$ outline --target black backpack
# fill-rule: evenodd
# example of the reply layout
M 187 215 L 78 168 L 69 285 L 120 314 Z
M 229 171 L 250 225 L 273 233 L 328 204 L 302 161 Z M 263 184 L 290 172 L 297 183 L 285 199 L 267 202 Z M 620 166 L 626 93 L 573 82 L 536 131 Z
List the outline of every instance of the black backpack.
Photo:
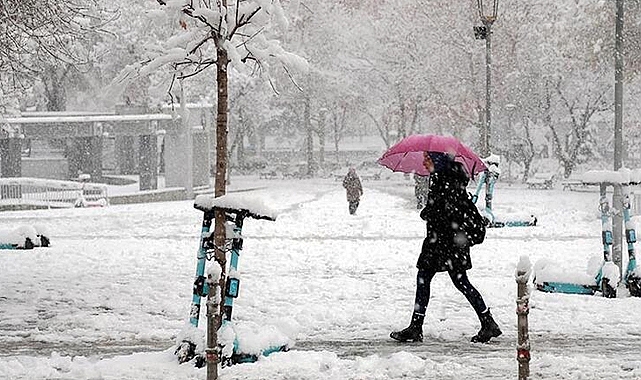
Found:
M 488 219 L 482 216 L 479 212 L 476 206 L 469 197 L 465 197 L 463 213 L 463 220 L 461 228 L 466 236 L 469 246 L 480 244 L 484 241 L 486 233 L 486 227 L 488 223 Z

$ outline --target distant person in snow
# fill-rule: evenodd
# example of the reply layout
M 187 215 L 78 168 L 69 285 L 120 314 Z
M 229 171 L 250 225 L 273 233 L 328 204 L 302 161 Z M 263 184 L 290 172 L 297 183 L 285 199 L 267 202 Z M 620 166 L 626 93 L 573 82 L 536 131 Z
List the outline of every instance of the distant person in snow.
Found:
M 360 179 L 356 173 L 355 168 L 351 167 L 348 171 L 347 175 L 344 177 L 342 185 L 346 189 L 346 193 L 347 199 L 349 206 L 349 214 L 354 215 L 359 205 L 360 199 L 363 193 L 363 191 Z
M 418 271 L 414 310 L 409 327 L 391 333 L 390 337 L 398 341 L 423 341 L 422 327 L 430 295 L 430 284 L 436 273 L 447 271 L 454 285 L 466 298 L 474 309 L 481 323 L 481 329 L 471 340 L 475 342 L 487 342 L 492 338 L 503 334 L 494 320 L 480 293 L 469 281 L 466 271 L 472 268 L 470 256 L 470 246 L 481 243 L 485 236 L 486 221 L 479 213 L 476 207 L 471 201 L 466 190 L 469 180 L 463 166 L 455 161 L 448 154 L 425 152 L 423 164 L 430 173 L 430 189 L 426 205 L 419 215 L 426 221 L 427 232 L 417 264 Z

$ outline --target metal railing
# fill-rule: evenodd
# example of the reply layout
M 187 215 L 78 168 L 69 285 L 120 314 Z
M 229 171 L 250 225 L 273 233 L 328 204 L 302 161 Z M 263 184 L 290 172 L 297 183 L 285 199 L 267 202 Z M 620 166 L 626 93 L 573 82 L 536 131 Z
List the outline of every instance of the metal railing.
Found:
M 56 208 L 84 207 L 90 205 L 98 205 L 102 206 L 108 204 L 108 199 L 107 186 L 102 184 L 86 183 L 45 179 L 16 177 L 18 178 L 0 178 L 0 207 L 13 206 L 32 206 Z

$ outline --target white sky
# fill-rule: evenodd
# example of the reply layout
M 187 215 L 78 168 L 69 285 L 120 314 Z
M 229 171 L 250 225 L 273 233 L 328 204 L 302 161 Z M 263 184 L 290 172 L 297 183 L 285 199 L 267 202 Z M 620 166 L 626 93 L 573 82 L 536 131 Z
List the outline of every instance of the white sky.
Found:
M 274 329 L 295 333 L 296 344 L 290 352 L 274 354 L 255 363 L 223 368 L 221 379 L 493 379 L 516 378 L 516 295 L 515 268 L 524 254 L 533 263 L 545 258 L 569 274 L 584 273 L 591 257 L 602 253 L 597 192 L 529 190 L 517 185 L 498 184 L 494 204 L 496 215 L 535 214 L 540 222 L 538 227 L 490 229 L 484 244 L 472 248 L 473 267 L 468 276 L 484 297 L 505 334 L 488 345 L 468 343 L 480 326 L 472 309 L 444 273 L 436 276 L 424 327 L 425 343 L 407 345 L 390 341 L 388 332 L 408 325 L 413 302 L 417 259 L 425 229 L 412 200 L 414 182 L 399 175 L 389 182 L 365 181 L 362 201 L 356 216 L 350 216 L 341 183 L 333 180 L 282 181 L 232 177 L 231 189 L 262 188 L 251 193 L 278 212 L 277 221 L 245 220 L 243 249 L 239 264 L 240 294 L 234 305 L 234 322 L 239 331 Z M 0 251 L 0 379 L 206 379 L 206 370 L 176 363 L 172 347 L 188 318 L 202 213 L 188 201 L 78 209 L 2 213 L 0 231 L 23 225 L 46 225 L 53 246 L 29 251 Z M 532 379 L 641 379 L 641 360 L 637 354 L 641 338 L 638 315 L 641 311 L 641 299 L 551 294 L 532 291 L 529 325 L 532 350 Z

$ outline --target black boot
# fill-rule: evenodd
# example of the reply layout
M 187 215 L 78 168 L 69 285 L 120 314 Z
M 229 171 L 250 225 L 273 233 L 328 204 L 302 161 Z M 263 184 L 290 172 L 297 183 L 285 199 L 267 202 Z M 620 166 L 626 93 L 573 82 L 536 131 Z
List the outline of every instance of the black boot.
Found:
M 494 320 L 491 314 L 489 308 L 488 310 L 480 314 L 479 318 L 481 322 L 481 328 L 477 334 L 470 340 L 475 343 L 484 343 L 488 342 L 491 338 L 501 336 L 502 332 L 499 327 Z
M 391 332 L 390 336 L 391 338 L 400 342 L 405 342 L 409 341 L 416 342 L 423 342 L 423 336 L 422 327 L 424 319 L 424 315 L 416 313 L 414 313 L 410 324 L 408 327 L 400 331 Z
M 391 338 L 400 342 L 405 342 L 409 341 L 416 342 L 422 342 L 423 338 L 422 327 L 410 324 L 408 327 L 400 331 L 391 332 L 390 336 Z

